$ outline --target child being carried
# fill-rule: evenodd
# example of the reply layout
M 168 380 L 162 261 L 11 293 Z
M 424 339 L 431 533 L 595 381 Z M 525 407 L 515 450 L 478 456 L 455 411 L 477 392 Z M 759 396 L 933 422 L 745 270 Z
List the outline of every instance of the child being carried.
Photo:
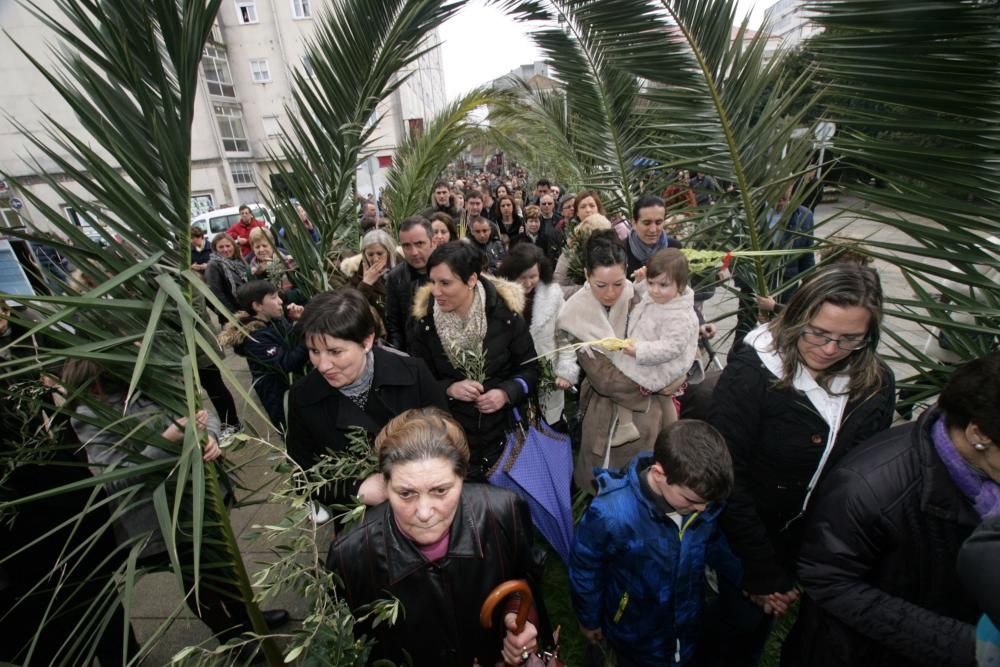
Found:
M 644 281 L 640 278 L 635 285 L 643 297 L 630 314 L 627 336 L 633 342 L 622 350 L 624 354 L 609 356 L 615 366 L 648 393 L 657 393 L 677 382 L 686 375 L 696 357 L 699 331 L 699 323 L 694 308 L 694 295 L 688 284 L 688 262 L 682 252 L 675 248 L 666 248 L 659 251 L 647 260 Z M 638 439 L 638 432 L 632 422 L 632 411 L 620 406 L 614 445 L 624 444 L 632 431 Z

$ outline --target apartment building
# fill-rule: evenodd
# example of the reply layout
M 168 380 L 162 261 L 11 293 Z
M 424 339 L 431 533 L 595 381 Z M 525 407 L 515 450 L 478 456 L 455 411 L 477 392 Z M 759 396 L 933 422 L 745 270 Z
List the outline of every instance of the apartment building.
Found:
M 192 215 L 216 208 L 256 201 L 271 188 L 270 154 L 280 155 L 280 138 L 287 119 L 286 107 L 292 104 L 292 69 L 309 73 L 312 66 L 305 54 L 306 43 L 327 6 L 337 0 L 223 0 L 213 31 L 204 50 L 192 132 Z M 384 174 L 391 164 L 396 146 L 411 132 L 423 127 L 447 102 L 440 48 L 432 48 L 415 63 L 406 82 L 380 104 L 370 159 L 358 169 L 358 188 L 362 193 L 375 192 L 384 185 Z M 84 136 L 84 131 L 63 101 L 9 39 L 0 37 L 0 79 L 8 83 L 0 91 L 0 106 L 30 133 L 44 131 L 42 110 L 70 130 Z M 24 158 L 39 158 L 25 137 L 7 120 L 0 117 L 0 170 L 18 177 L 34 193 L 76 223 L 86 224 L 75 211 L 65 205 L 37 174 L 59 172 L 56 165 Z M 49 48 L 55 37 L 31 13 L 14 1 L 0 1 L 0 27 L 20 44 L 30 46 L 34 57 L 55 64 Z M 23 224 L 23 217 L 42 229 L 45 222 L 22 196 L 7 184 L 0 182 L 0 227 Z M 56 10 L 51 0 L 34 0 L 45 9 Z M 429 35 L 432 47 L 440 45 L 438 34 Z

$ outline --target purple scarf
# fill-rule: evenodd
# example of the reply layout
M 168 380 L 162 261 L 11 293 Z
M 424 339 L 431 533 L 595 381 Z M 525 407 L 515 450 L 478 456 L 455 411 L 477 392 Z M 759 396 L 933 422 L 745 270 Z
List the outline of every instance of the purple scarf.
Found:
M 975 470 L 961 457 L 947 432 L 943 417 L 939 417 L 931 427 L 931 437 L 937 452 L 957 487 L 973 504 L 978 515 L 983 519 L 1000 514 L 1000 485 Z

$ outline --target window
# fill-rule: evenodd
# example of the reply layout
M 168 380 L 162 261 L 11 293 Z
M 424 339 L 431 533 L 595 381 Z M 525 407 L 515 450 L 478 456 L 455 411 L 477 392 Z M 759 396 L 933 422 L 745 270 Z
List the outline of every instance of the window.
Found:
M 315 78 L 315 72 L 311 60 L 310 56 L 304 55 L 302 58 L 302 64 L 304 73 L 306 77 L 311 78 Z
M 204 214 L 214 209 L 214 196 L 210 193 L 205 193 L 203 194 L 193 194 L 191 197 L 191 213 L 192 217 Z
M 271 80 L 268 61 L 265 59 L 254 59 L 250 61 L 250 66 L 253 82 L 262 83 L 270 82 Z
M 224 148 L 226 152 L 249 152 L 249 145 L 246 134 L 241 110 L 238 106 L 222 105 L 214 105 L 214 111 Z
M 92 219 L 87 214 L 78 211 L 72 207 L 64 207 L 64 211 L 68 220 L 77 227 L 80 227 L 84 234 L 92 241 L 103 246 L 107 245 L 107 242 L 97 229 Z
M 233 182 L 238 186 L 245 185 L 254 185 L 255 181 L 255 171 L 252 162 L 234 162 L 230 162 L 230 167 L 233 178 Z
M 210 34 L 209 39 L 210 41 L 215 43 L 222 44 L 223 40 L 221 28 L 217 19 L 213 24 Z
M 5 202 L 0 202 L 0 228 L 12 228 L 24 226 L 17 212 Z
M 262 116 L 263 126 L 266 136 L 270 138 L 283 136 L 283 135 L 278 116 Z
M 235 0 L 237 15 L 237 19 L 240 24 L 250 24 L 257 23 L 258 21 L 255 3 L 255 0 Z
M 225 50 L 214 46 L 206 46 L 203 53 L 202 65 L 205 78 L 209 92 L 213 95 L 231 98 L 235 98 L 235 90 Z
M 311 0 L 291 0 L 292 6 L 293 17 L 297 19 L 311 18 Z

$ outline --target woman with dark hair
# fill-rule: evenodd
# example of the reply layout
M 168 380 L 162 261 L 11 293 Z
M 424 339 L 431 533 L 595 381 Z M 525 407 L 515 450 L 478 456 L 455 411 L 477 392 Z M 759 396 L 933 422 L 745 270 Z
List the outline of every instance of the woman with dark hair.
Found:
M 433 233 L 431 239 L 431 243 L 434 248 L 438 246 L 451 241 L 458 240 L 459 236 L 458 232 L 452 219 L 447 213 L 437 212 L 431 215 L 429 219 Z
M 524 297 L 521 288 L 505 280 L 492 278 L 483 274 L 483 255 L 468 242 L 456 241 L 437 247 L 427 261 L 429 284 L 420 288 L 415 295 L 411 328 L 407 336 L 410 353 L 425 361 L 449 398 L 450 410 L 465 430 L 472 454 L 470 479 L 484 480 L 504 449 L 507 433 L 513 428 L 511 408 L 536 393 L 538 374 L 535 350 L 523 315 Z
M 237 252 L 234 240 L 226 234 L 218 234 L 213 239 L 211 244 L 212 252 L 205 273 L 205 279 L 211 291 L 226 307 L 230 313 L 237 313 L 240 309 L 236 296 L 237 289 L 247 282 L 247 268 L 241 253 Z M 220 314 L 220 322 L 226 322 L 224 314 Z
M 575 214 L 575 195 L 570 193 L 562 196 L 557 203 L 556 217 L 559 218 L 554 227 L 557 232 L 565 235 L 568 227 L 572 227 L 571 222 Z
M 976 621 L 982 613 L 997 609 L 1000 560 L 983 560 L 977 588 L 964 588 L 957 559 L 963 544 L 980 522 L 1000 516 L 1000 352 L 994 352 L 956 369 L 941 393 L 937 404 L 918 419 L 879 434 L 849 453 L 819 486 L 808 519 L 797 568 L 804 594 L 795 629 L 784 647 L 782 664 L 891 666 L 904 665 L 976 665 Z M 993 597 L 978 594 L 992 585 Z
M 676 411 L 670 396 L 677 386 L 666 387 L 662 393 L 650 394 L 616 368 L 611 359 L 623 351 L 609 351 L 594 347 L 586 347 L 577 352 L 577 360 L 586 377 L 581 387 L 580 410 L 583 415 L 581 448 L 574 475 L 577 487 L 595 494 L 593 468 L 623 468 L 638 452 L 651 451 L 656 438 L 665 426 L 676 420 Z M 625 339 L 629 316 L 636 301 L 633 286 L 626 276 L 626 252 L 612 229 L 593 231 L 587 239 L 584 253 L 585 285 L 567 300 L 558 317 L 557 330 L 572 342 L 586 342 L 609 338 Z M 617 417 L 620 407 L 635 412 L 632 428 L 619 428 Z
M 508 188 L 504 183 L 499 183 L 495 188 L 493 192 L 493 201 L 489 208 L 487 217 L 494 222 L 498 223 L 501 217 L 499 206 L 499 202 L 501 198 L 511 196 Z
M 343 288 L 337 291 L 320 294 L 307 303 L 296 327 L 306 346 L 314 370 L 292 386 L 289 394 L 286 445 L 289 456 L 304 469 L 312 467 L 327 450 L 339 452 L 349 449 L 350 432 L 360 427 L 371 440 L 389 420 L 410 408 L 430 406 L 447 407 L 447 400 L 422 360 L 400 355 L 375 345 L 375 320 L 366 298 L 355 288 Z M 384 493 L 378 474 L 364 480 L 357 480 L 347 489 L 330 489 L 322 495 L 325 501 L 342 501 L 359 494 L 365 502 L 382 502 Z
M 518 211 L 517 207 L 513 198 L 509 196 L 498 197 L 497 204 L 500 218 L 497 221 L 499 227 L 501 239 L 506 247 L 510 245 L 511 240 L 525 233 L 524 222 Z
M 362 522 L 331 545 L 326 567 L 338 574 L 345 600 L 354 611 L 389 595 L 399 600 L 404 610 L 395 623 L 372 625 L 369 614 L 355 626 L 355 633 L 376 638 L 371 660 L 414 665 L 471 665 L 522 664 L 537 649 L 536 619 L 531 614 L 522 631 L 517 633 L 514 613 L 509 607 L 497 613 L 489 630 L 479 624 L 481 606 L 495 586 L 512 579 L 532 579 L 531 539 L 533 531 L 527 504 L 509 490 L 466 482 L 471 452 L 460 424 L 444 411 L 427 408 L 407 411 L 389 422 L 375 440 L 375 450 L 389 501 L 367 511 Z
M 747 664 L 758 656 L 770 631 L 771 615 L 782 615 L 799 596 L 794 565 L 802 542 L 803 516 L 814 489 L 826 472 L 861 442 L 891 425 L 894 403 L 894 377 L 877 353 L 882 315 L 882 291 L 877 272 L 864 266 L 838 264 L 819 272 L 797 291 L 778 318 L 753 330 L 732 357 L 715 388 L 709 421 L 726 437 L 734 462 L 735 488 L 719 520 L 731 546 L 744 565 L 743 582 L 738 588 L 720 582 L 719 621 L 705 624 L 719 636 L 703 646 L 731 652 L 718 658 L 716 664 Z
M 575 353 L 567 349 L 556 352 L 558 345 L 556 339 L 556 320 L 565 301 L 558 285 L 554 284 L 551 264 L 540 247 L 529 243 L 522 243 L 513 247 L 501 265 L 498 276 L 520 284 L 525 294 L 524 318 L 528 323 L 532 339 L 541 366 L 547 366 L 548 372 L 540 373 L 541 377 L 551 377 L 552 387 L 539 387 L 539 401 L 544 419 L 550 426 L 559 423 L 563 419 L 564 392 L 578 382 L 579 370 Z

